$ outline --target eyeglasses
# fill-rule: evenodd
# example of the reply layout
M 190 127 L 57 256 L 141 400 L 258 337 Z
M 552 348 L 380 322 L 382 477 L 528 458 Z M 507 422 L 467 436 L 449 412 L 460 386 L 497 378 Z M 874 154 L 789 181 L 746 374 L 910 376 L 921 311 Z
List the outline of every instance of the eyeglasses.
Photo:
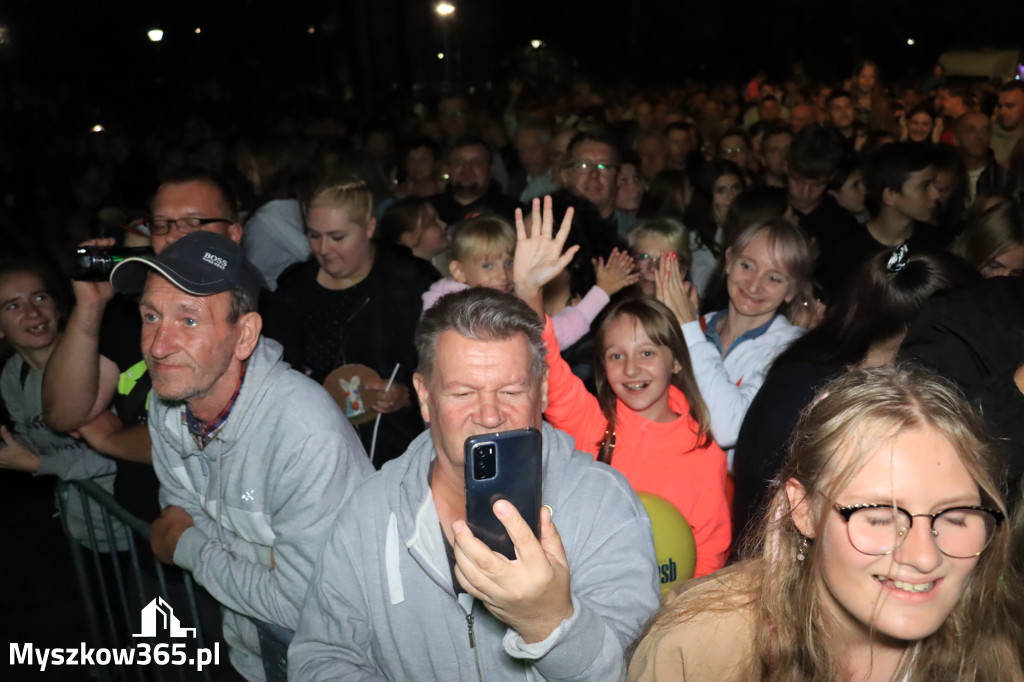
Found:
M 968 558 L 978 556 L 988 545 L 996 529 L 1005 517 L 1000 511 L 977 506 L 966 506 L 949 508 L 933 514 L 912 514 L 901 508 L 882 504 L 861 504 L 843 507 L 833 503 L 833 507 L 846 521 L 849 539 L 853 547 L 862 553 L 877 556 L 890 554 L 903 543 L 917 516 L 930 519 L 931 534 L 940 552 L 947 556 L 955 558 Z
M 203 227 L 211 224 L 222 223 L 232 224 L 234 221 L 228 219 L 216 218 L 187 217 L 175 219 L 153 219 L 149 221 L 149 226 L 151 235 L 162 235 L 168 233 L 173 225 L 181 234 L 187 234 L 202 229 Z
M 614 165 L 582 161 L 571 162 L 565 167 L 585 173 L 595 172 L 603 175 L 618 170 L 618 166 Z
M 730 156 L 737 155 L 746 151 L 746 148 L 742 146 L 737 146 L 733 147 L 726 147 L 721 149 L 721 153 L 725 156 Z
M 651 269 L 657 269 L 660 263 L 663 254 L 659 253 L 655 255 L 645 253 L 631 252 L 631 254 L 637 267 L 642 270 Z

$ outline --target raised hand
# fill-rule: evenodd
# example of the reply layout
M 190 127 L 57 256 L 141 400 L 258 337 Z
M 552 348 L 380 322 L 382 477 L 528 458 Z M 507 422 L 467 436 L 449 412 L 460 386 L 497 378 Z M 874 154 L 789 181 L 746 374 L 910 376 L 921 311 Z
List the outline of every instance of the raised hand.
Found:
M 570 262 L 579 249 L 578 244 L 562 252 L 571 227 L 573 210 L 570 206 L 557 233 L 553 235 L 553 213 L 551 197 L 547 195 L 544 199 L 542 214 L 540 198 L 533 199 L 530 227 L 526 227 L 521 209 L 516 210 L 517 243 L 514 258 L 513 276 L 517 295 L 530 305 L 539 315 L 543 316 L 543 306 L 542 287 L 556 277 Z
M 521 635 L 526 643 L 542 642 L 564 620 L 573 614 L 570 592 L 570 577 L 568 563 L 560 537 L 551 519 L 549 507 L 541 510 L 539 541 L 512 504 L 505 500 L 498 500 L 492 510 L 508 531 L 516 550 L 516 559 L 512 560 L 492 550 L 475 537 L 464 521 L 457 521 L 453 524 L 456 565 L 455 574 L 462 588 L 481 601 L 494 615 Z
M 628 253 L 614 248 L 606 261 L 598 257 L 593 260 L 596 277 L 596 285 L 602 289 L 609 297 L 626 287 L 636 283 L 639 278 L 639 273 L 634 271 L 634 258 Z
M 672 252 L 667 254 L 663 254 L 656 273 L 656 299 L 666 305 L 675 315 L 680 325 L 694 321 L 698 318 L 699 302 L 697 288 L 688 283 L 683 281 L 679 270 L 677 254 Z
M 90 306 L 101 313 L 105 306 L 113 297 L 115 292 L 108 281 L 91 281 L 71 280 L 72 287 L 76 302 L 76 306 Z M 117 245 L 113 238 L 95 238 L 80 243 L 79 247 L 96 247 L 104 249 L 110 249 Z

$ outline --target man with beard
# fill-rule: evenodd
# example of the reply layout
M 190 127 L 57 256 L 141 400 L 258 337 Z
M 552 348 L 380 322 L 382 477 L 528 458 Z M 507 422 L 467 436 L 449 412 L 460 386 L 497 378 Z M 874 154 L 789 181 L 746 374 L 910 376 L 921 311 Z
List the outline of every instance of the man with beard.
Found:
M 492 171 L 493 153 L 486 141 L 476 136 L 465 136 L 456 143 L 450 157 L 450 178 L 446 190 L 430 199 L 442 221 L 450 225 L 454 224 L 468 215 L 491 212 L 513 223 L 515 210 L 523 206 L 517 200 L 502 193 L 500 185 L 494 180 Z

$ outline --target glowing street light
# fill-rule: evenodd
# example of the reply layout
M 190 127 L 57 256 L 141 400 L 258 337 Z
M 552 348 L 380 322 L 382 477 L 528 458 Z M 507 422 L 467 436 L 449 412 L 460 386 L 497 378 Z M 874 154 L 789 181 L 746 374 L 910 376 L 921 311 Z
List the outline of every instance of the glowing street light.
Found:
M 536 39 L 530 41 L 530 44 L 533 49 L 539 49 L 544 45 L 543 41 Z
M 148 39 L 153 42 L 158 42 L 162 41 L 164 34 L 163 30 L 159 29 L 152 29 L 147 32 Z
M 310 26 L 309 28 L 308 26 L 307 33 L 310 35 L 314 35 L 316 31 L 315 27 L 314 26 Z
M 200 27 L 196 27 L 194 31 L 195 34 L 201 34 L 201 29 Z
M 99 133 L 104 132 L 105 128 L 100 124 L 97 124 L 92 127 L 91 131 L 94 133 Z
M 434 9 L 439 17 L 441 26 L 443 52 L 436 53 L 438 60 L 444 61 L 444 73 L 445 83 L 450 84 L 452 80 L 451 67 L 451 59 L 445 61 L 445 55 L 450 52 L 449 32 L 450 30 L 449 25 L 454 22 L 455 5 L 450 2 L 442 0 L 435 5 Z
M 915 40 L 912 38 L 908 38 L 906 42 L 907 45 L 910 46 L 914 46 L 915 44 Z

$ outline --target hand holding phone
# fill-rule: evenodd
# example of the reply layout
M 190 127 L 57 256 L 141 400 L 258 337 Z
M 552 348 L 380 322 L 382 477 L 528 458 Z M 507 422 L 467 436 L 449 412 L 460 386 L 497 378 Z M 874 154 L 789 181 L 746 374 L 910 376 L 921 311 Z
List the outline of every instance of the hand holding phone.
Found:
M 473 535 L 467 524 L 460 520 L 453 524 L 456 564 L 454 572 L 459 584 L 470 594 L 481 601 L 492 614 L 521 635 L 527 644 L 545 640 L 562 621 L 572 616 L 573 610 L 570 587 L 569 565 L 561 538 L 551 518 L 550 509 L 542 508 L 540 514 L 540 533 L 539 538 L 507 500 L 495 504 L 493 510 L 513 539 L 519 555 L 511 561 L 495 552 Z

